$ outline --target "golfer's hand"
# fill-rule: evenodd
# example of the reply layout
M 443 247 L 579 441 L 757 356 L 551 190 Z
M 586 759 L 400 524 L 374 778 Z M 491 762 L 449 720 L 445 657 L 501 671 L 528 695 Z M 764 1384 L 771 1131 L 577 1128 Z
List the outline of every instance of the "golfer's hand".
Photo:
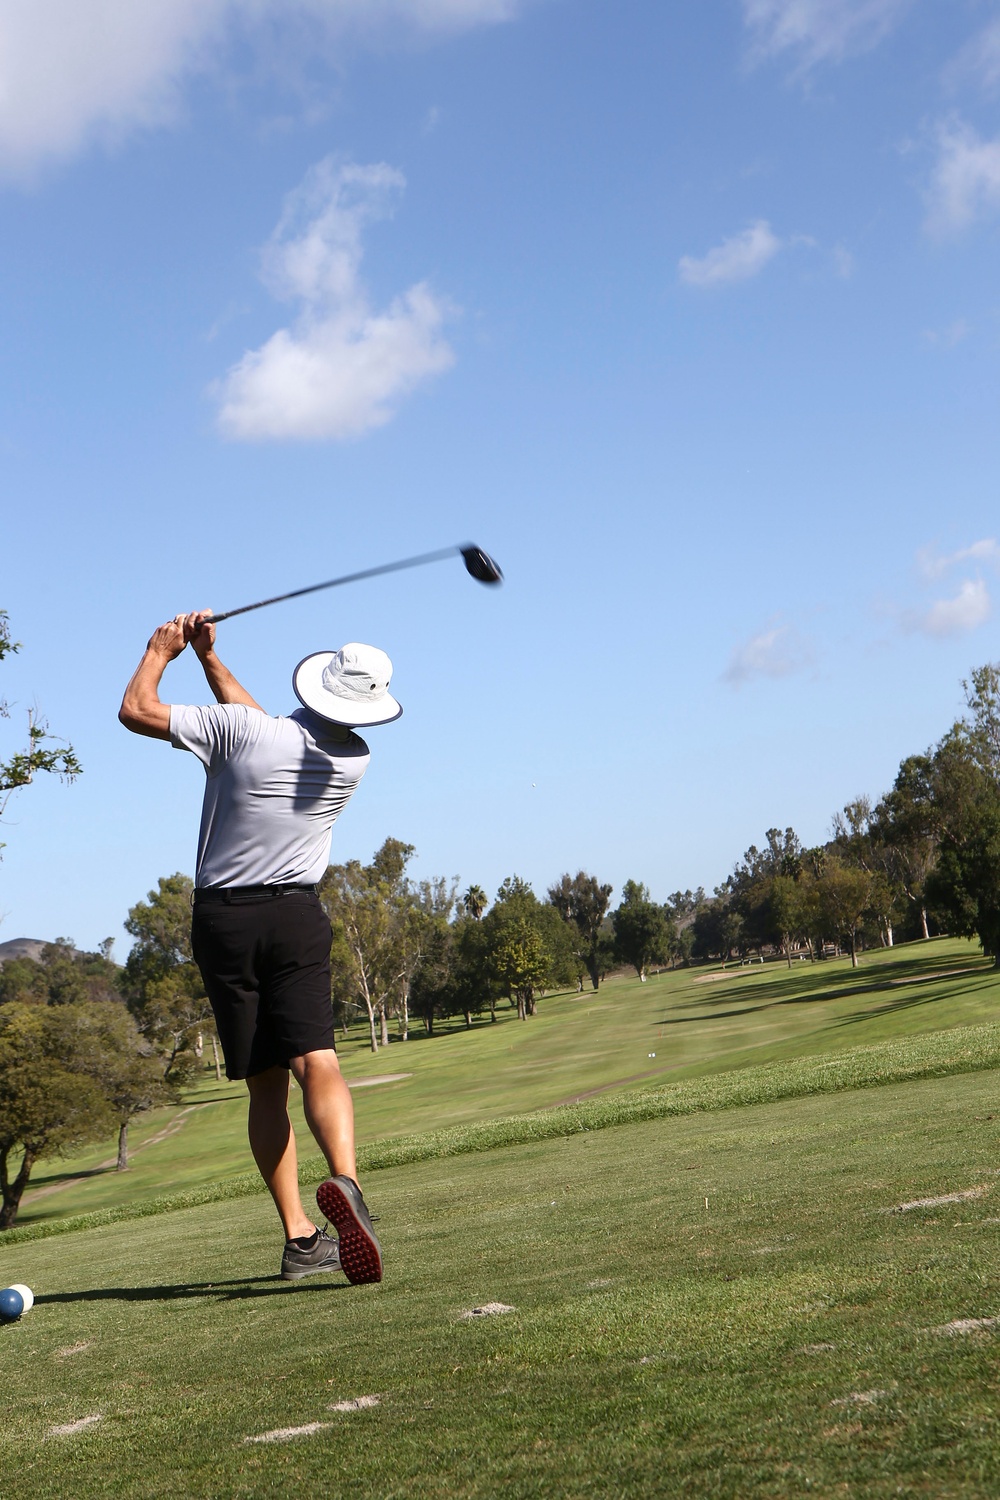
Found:
M 184 621 L 184 640 L 191 644 L 198 657 L 202 660 L 214 650 L 216 628 L 214 624 L 203 622 L 212 612 L 206 609 L 188 614 Z
M 155 630 L 147 645 L 147 650 L 163 656 L 169 660 L 176 658 L 185 648 L 186 644 L 183 615 L 179 615 L 174 619 L 165 623 Z

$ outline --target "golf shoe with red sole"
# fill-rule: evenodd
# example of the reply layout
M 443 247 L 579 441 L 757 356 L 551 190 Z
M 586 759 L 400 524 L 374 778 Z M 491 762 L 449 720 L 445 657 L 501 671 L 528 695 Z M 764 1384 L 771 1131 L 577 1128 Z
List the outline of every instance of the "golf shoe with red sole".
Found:
M 382 1277 L 382 1260 L 379 1242 L 374 1232 L 371 1219 L 360 1190 L 352 1179 L 343 1174 L 326 1179 L 317 1189 L 316 1200 L 321 1212 L 337 1230 L 341 1268 L 351 1284 L 378 1283 Z

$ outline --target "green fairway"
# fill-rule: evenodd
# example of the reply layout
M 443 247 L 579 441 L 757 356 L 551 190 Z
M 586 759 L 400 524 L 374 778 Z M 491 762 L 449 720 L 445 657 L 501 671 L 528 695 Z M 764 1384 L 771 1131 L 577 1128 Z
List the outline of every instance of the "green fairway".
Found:
M 997 1076 L 990 1071 L 658 1121 L 380 1172 L 368 1184 L 388 1259 L 382 1286 L 352 1290 L 333 1277 L 288 1286 L 275 1278 L 281 1236 L 263 1195 L 0 1250 L 2 1277 L 33 1285 L 38 1305 L 22 1322 L 0 1329 L 0 1375 L 8 1395 L 2 1462 L 4 1496 L 276 1496 L 312 1492 L 369 1496 L 786 1496 L 791 1494 L 978 1497 L 1000 1494 L 995 1341 L 990 1326 L 941 1332 L 952 1322 L 1000 1316 Z M 904 1202 L 973 1191 L 974 1195 L 894 1213 Z M 468 1320 L 462 1313 L 496 1301 L 514 1311 Z M 368 1410 L 331 1409 L 365 1395 L 380 1398 Z M 288 1428 L 307 1430 L 265 1443 L 246 1441 Z
M 370 1054 L 359 1026 L 346 1041 L 338 1041 L 345 1072 L 355 1085 L 392 1074 L 410 1075 L 396 1082 L 357 1087 L 355 1094 L 359 1140 L 368 1141 L 552 1106 L 598 1091 L 693 1077 L 781 1059 L 826 1054 L 865 1044 L 994 1019 L 1000 1012 L 1000 978 L 971 942 L 941 939 L 872 952 L 853 971 L 848 960 L 729 968 L 725 971 L 697 968 L 654 976 L 643 986 L 635 978 L 610 980 L 598 991 L 544 997 L 538 1015 L 523 1023 L 501 1007 L 496 1026 L 481 1018 L 469 1032 L 460 1025 L 427 1039 L 418 1025 L 410 1040 Z M 207 1078 L 179 1106 L 139 1118 L 130 1131 L 135 1152 L 128 1174 L 118 1174 L 107 1165 L 114 1155 L 113 1141 L 66 1160 L 43 1163 L 37 1168 L 19 1222 L 32 1223 L 145 1199 L 233 1177 L 252 1166 L 245 1140 L 245 1088 Z M 292 1117 L 302 1133 L 300 1101 L 293 1089 Z

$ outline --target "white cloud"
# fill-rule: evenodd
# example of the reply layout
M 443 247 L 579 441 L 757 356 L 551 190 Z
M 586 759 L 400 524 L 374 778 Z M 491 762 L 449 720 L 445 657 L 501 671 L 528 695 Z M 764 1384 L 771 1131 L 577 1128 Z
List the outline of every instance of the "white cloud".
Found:
M 1000 82 L 1000 19 L 994 19 L 973 38 L 960 52 L 949 70 L 952 83 L 959 83 L 965 78 L 972 77 L 982 86 L 990 90 L 995 89 Z
M 732 686 L 738 687 L 755 678 L 781 679 L 803 670 L 811 664 L 812 657 L 807 645 L 788 624 L 772 624 L 734 649 L 722 678 Z
M 932 171 L 928 194 L 927 228 L 938 234 L 955 233 L 968 227 L 977 220 L 1000 210 L 1000 139 L 984 140 L 968 125 L 957 119 L 941 125 L 938 132 L 938 158 Z
M 982 579 L 963 579 L 953 597 L 936 600 L 925 612 L 908 616 L 906 622 L 910 628 L 935 637 L 947 637 L 974 630 L 989 619 L 991 612 L 991 602 L 988 588 Z
M 347 439 L 357 437 L 389 421 L 398 400 L 425 380 L 450 368 L 455 356 L 440 330 L 452 309 L 423 283 L 415 284 L 380 311 L 372 310 L 360 274 L 363 229 L 368 222 L 390 214 L 393 197 L 404 185 L 403 175 L 386 165 L 337 164 L 329 158 L 313 168 L 291 198 L 262 256 L 264 281 L 276 297 L 300 305 L 295 323 L 274 333 L 260 348 L 248 352 L 211 391 L 219 403 L 218 424 L 223 435 L 239 440 L 298 439 Z
M 995 566 L 1000 565 L 1000 543 L 994 538 L 983 538 L 951 554 L 941 554 L 935 546 L 923 548 L 917 553 L 918 568 L 924 577 L 931 579 L 939 577 L 951 568 L 972 561 L 989 563 Z
M 832 257 L 835 274 L 842 279 L 848 279 L 853 275 L 855 268 L 855 260 L 853 255 L 845 246 L 838 245 L 833 248 Z
M 66 157 L 94 139 L 115 140 L 135 129 L 163 125 L 179 114 L 185 85 L 193 76 L 225 69 L 232 40 L 256 42 L 262 58 L 270 54 L 268 35 L 280 26 L 283 37 L 296 38 L 304 58 L 350 33 L 383 36 L 408 28 L 426 31 L 449 30 L 506 20 L 512 16 L 521 0 L 0 0 L 0 173 L 23 177 L 48 159 Z
M 910 4 L 912 0 L 743 0 L 744 22 L 752 34 L 754 50 L 758 56 L 767 57 L 789 52 L 797 55 L 803 69 L 824 61 L 838 61 L 850 54 L 868 50 L 879 43 Z
M 969 324 L 966 320 L 960 318 L 939 329 L 925 329 L 923 335 L 924 339 L 931 347 L 949 349 L 954 348 L 968 337 L 971 331 Z
M 702 257 L 682 256 L 678 265 L 680 279 L 687 284 L 704 288 L 746 280 L 758 275 L 782 247 L 782 242 L 773 232 L 768 221 L 759 220 L 754 224 L 740 233 L 725 240 Z

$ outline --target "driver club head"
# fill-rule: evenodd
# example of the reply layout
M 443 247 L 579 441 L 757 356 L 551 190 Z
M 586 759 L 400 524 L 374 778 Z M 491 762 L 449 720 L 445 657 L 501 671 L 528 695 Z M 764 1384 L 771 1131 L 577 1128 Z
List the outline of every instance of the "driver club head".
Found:
M 503 574 L 497 563 L 479 547 L 469 545 L 459 549 L 468 572 L 473 578 L 483 584 L 494 585 L 502 582 Z

